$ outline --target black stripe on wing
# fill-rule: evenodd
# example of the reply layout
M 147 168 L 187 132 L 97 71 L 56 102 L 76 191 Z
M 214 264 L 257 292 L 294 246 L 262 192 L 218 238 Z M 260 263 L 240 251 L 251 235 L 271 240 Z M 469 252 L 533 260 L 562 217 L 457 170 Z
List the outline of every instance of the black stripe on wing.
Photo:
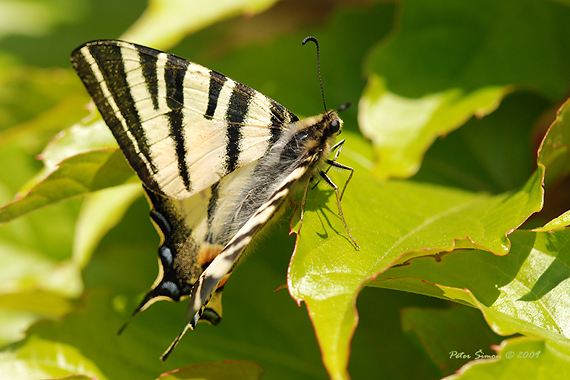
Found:
M 229 103 L 225 117 L 228 123 L 227 129 L 226 164 L 226 174 L 233 172 L 238 166 L 238 162 L 241 151 L 241 142 L 242 136 L 240 131 L 247 116 L 250 104 L 256 91 L 249 87 L 238 82 L 235 82 L 235 86 L 231 94 Z
M 151 159 L 150 151 L 145 139 L 140 119 L 126 80 L 126 76 L 119 46 L 115 43 L 105 41 L 89 43 L 74 50 L 71 57 L 72 65 L 80 77 L 100 112 L 105 122 L 111 130 L 115 138 L 123 150 L 130 164 L 149 188 L 159 192 L 158 185 L 153 178 L 153 174 L 156 169 Z M 117 114 L 104 93 L 94 70 L 99 72 L 112 95 L 113 101 L 121 111 Z M 120 119 L 124 119 L 132 130 L 135 137 L 134 143 L 128 135 L 124 133 L 124 126 Z M 84 53 L 87 46 L 87 52 L 95 62 L 94 67 L 89 63 Z M 145 158 L 146 162 L 140 157 L 138 151 Z
M 217 107 L 220 94 L 222 89 L 224 85 L 227 80 L 226 76 L 214 70 L 210 70 L 209 74 L 210 74 L 209 90 L 207 110 L 204 116 L 207 120 L 212 120 L 214 116 Z
M 220 182 L 216 182 L 210 187 L 211 191 L 211 195 L 208 202 L 207 211 L 207 232 L 204 240 L 206 243 L 213 244 L 215 243 L 214 238 L 212 231 L 213 225 L 213 221 L 217 211 L 219 199 L 219 190 Z
M 184 136 L 184 78 L 187 71 L 188 62 L 177 58 L 168 54 L 164 72 L 164 81 L 166 85 L 166 102 L 170 110 L 167 115 L 169 120 L 170 134 L 173 138 L 175 145 L 179 173 L 183 180 L 184 185 L 188 191 L 191 191 L 191 186 L 190 175 L 186 161 L 186 144 Z
M 139 114 L 128 83 L 120 46 L 112 45 L 93 45 L 89 47 L 89 52 L 95 61 L 99 70 L 103 77 L 106 85 L 115 103 L 130 129 L 140 152 L 146 159 L 150 165 L 152 170 L 156 170 L 151 157 L 151 152 L 147 143 Z M 133 146 L 131 141 L 130 146 Z
M 156 112 L 159 108 L 158 89 L 158 77 L 157 70 L 158 54 L 149 54 L 149 52 L 144 50 L 138 50 L 138 55 L 142 69 L 142 74 L 145 81 L 146 86 L 151 96 L 151 100 L 153 105 L 153 108 Z

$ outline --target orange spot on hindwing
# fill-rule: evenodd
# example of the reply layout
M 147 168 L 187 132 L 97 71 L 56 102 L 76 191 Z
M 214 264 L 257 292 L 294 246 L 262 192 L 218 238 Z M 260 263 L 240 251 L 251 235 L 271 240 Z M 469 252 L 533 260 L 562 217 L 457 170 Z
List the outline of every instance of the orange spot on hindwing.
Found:
M 210 264 L 219 254 L 223 248 L 221 245 L 217 245 L 204 243 L 200 249 L 198 253 L 198 263 L 203 271 L 210 265 Z

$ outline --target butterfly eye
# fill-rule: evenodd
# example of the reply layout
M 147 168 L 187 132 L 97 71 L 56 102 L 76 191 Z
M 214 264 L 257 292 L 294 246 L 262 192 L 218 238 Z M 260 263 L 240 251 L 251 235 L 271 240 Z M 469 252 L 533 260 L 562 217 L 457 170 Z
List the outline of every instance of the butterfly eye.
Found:
M 331 121 L 330 126 L 332 133 L 336 133 L 338 132 L 340 128 L 340 124 L 338 119 L 333 119 L 335 120 Z

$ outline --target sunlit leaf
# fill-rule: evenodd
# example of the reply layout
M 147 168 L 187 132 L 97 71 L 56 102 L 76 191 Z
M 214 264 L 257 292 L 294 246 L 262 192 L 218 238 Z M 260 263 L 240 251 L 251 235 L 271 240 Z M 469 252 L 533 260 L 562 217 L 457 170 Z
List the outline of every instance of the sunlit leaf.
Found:
M 570 104 L 568 100 L 558 111 L 555 122 L 551 126 L 539 149 L 538 163 L 544 165 L 548 168 L 547 174 L 545 180 L 547 184 L 555 181 L 566 176 L 570 173 Z
M 108 379 L 95 364 L 84 356 L 78 348 L 68 344 L 57 342 L 35 337 L 30 337 L 25 344 L 16 349 L 5 351 L 0 354 L 0 372 L 7 379 L 36 379 L 59 378 L 69 375 L 80 374 L 84 374 L 102 380 Z
M 429 257 L 411 260 L 407 265 L 391 268 L 376 278 L 370 285 L 416 292 L 423 294 L 461 302 L 481 309 L 490 325 L 498 334 L 505 335 L 520 333 L 540 336 L 565 342 L 570 339 L 570 310 L 567 306 L 570 302 L 570 285 L 566 279 L 570 277 L 570 251 L 568 245 L 570 230 L 566 229 L 549 233 L 518 230 L 511 235 L 512 248 L 508 255 L 501 257 L 482 251 L 459 251 L 442 256 L 439 260 Z
M 532 214 L 542 208 L 542 169 L 535 172 L 524 186 L 517 191 L 494 196 L 431 185 L 395 180 L 379 184 L 370 173 L 351 160 L 349 153 L 344 163 L 354 167 L 356 173 L 345 195 L 342 205 L 346 221 L 361 249 L 357 251 L 348 238 L 343 225 L 338 216 L 336 200 L 331 191 L 327 190 L 309 194 L 303 225 L 289 272 L 289 289 L 295 299 L 305 301 L 317 333 L 326 366 L 333 378 L 344 378 L 347 364 L 350 338 L 356 325 L 355 300 L 360 289 L 365 283 L 397 261 L 436 252 L 450 251 L 458 246 L 483 247 L 499 255 L 505 255 L 511 246 L 507 236 Z M 334 181 L 341 184 L 347 179 L 339 173 L 334 173 Z M 346 150 L 350 153 L 350 140 L 347 136 Z
M 60 295 L 56 295 L 55 292 L 49 292 L 47 288 L 41 291 L 34 289 L 28 290 L 24 289 L 16 289 L 11 293 L 5 293 L 5 288 L 0 296 L 0 347 L 23 339 L 28 328 L 35 322 L 41 319 L 51 318 L 50 319 L 60 318 L 72 309 L 72 305 L 69 300 Z
M 552 220 L 542 227 L 536 228 L 535 227 L 534 231 L 551 231 L 562 228 L 567 227 L 570 225 L 570 211 L 567 211 L 558 217 Z
M 546 185 L 551 184 L 564 178 L 570 173 L 570 122 L 568 116 L 570 109 L 568 101 L 558 110 L 556 119 L 549 129 L 539 148 L 538 163 L 547 167 L 545 179 Z M 570 211 L 567 211 L 556 218 L 550 221 L 542 227 L 536 228 L 535 231 L 550 231 L 566 227 L 570 224 Z
M 445 134 L 459 127 L 475 114 L 481 117 L 495 110 L 507 90 L 500 87 L 488 87 L 466 94 L 461 90 L 453 89 L 439 93 L 429 94 L 417 99 L 407 98 L 389 92 L 382 79 L 371 73 L 367 87 L 359 104 L 359 122 L 363 134 L 374 143 L 379 160 L 374 173 L 381 179 L 392 177 L 409 177 L 418 171 L 424 153 L 437 137 Z
M 48 258 L 40 252 L 32 250 L 28 247 L 17 246 L 4 241 L 0 241 L 0 260 L 3 264 L 0 268 L 0 278 L 2 278 L 0 285 L 0 289 L 1 293 L 8 293 L 43 289 L 55 292 L 61 295 L 70 297 L 79 295 L 82 289 L 82 282 L 80 276 L 79 270 L 74 263 L 69 260 L 62 261 L 58 261 Z
M 389 41 L 381 41 L 371 55 L 367 67 L 370 73 L 368 88 L 361 101 L 359 118 L 362 130 L 375 144 L 378 156 L 377 173 L 381 178 L 412 176 L 420 166 L 422 156 L 436 136 L 445 134 L 459 127 L 472 116 L 481 117 L 495 109 L 503 96 L 517 87 L 532 88 L 551 98 L 561 96 L 570 82 L 569 73 L 559 69 L 570 54 L 569 45 L 559 43 L 570 40 L 570 33 L 564 29 L 570 10 L 554 1 L 512 0 L 497 2 L 491 0 L 479 1 L 464 1 L 446 4 L 434 0 L 409 1 L 402 7 L 400 28 Z
M 23 197 L 0 208 L 0 224 L 5 223 L 11 220 L 49 205 L 57 203 L 80 195 L 84 195 L 97 190 L 126 183 L 132 180 L 133 176 L 132 171 L 120 151 L 116 149 L 107 149 L 109 150 L 94 151 L 69 158 L 61 163 L 58 168 Z
M 0 32 L 0 37 L 4 38 L 9 34 L 41 35 L 61 24 L 68 23 L 74 21 L 80 17 L 85 9 L 85 4 L 83 1 L 67 0 L 47 0 L 40 2 L 25 0 L 15 2 L 11 1 L 7 1 L 0 3 L 0 13 L 3 17 Z

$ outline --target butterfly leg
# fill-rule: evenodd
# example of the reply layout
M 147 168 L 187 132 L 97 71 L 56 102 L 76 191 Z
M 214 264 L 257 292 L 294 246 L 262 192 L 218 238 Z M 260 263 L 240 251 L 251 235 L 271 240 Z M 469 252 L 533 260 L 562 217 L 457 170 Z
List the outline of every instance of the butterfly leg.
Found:
M 347 224 L 344 218 L 340 201 L 341 197 L 339 194 L 338 187 L 328 176 L 324 171 L 320 171 L 319 173 L 324 180 L 334 189 L 337 200 L 337 204 L 339 211 L 339 215 L 342 220 L 346 230 L 352 241 L 357 248 L 360 249 L 359 245 L 355 241 L 350 232 Z M 353 170 L 352 168 L 336 163 L 337 162 L 326 160 L 329 165 L 338 167 L 349 170 Z M 348 182 L 352 176 L 352 172 L 351 175 L 347 181 Z M 346 189 L 346 183 L 345 186 Z M 343 192 L 344 194 L 344 189 Z
M 335 154 L 333 161 L 336 161 L 340 154 L 343 146 L 345 142 L 345 140 L 343 139 L 331 147 L 332 152 L 333 151 L 337 149 L 338 149 Z
M 331 151 L 335 151 L 336 150 L 335 156 L 334 156 L 333 160 L 327 160 L 327 163 L 332 162 L 336 162 L 336 161 L 340 154 L 345 141 L 344 139 L 343 139 L 331 147 Z M 315 184 L 311 189 L 311 190 L 315 189 L 320 182 L 320 180 L 315 183 Z M 330 166 L 326 169 L 325 174 L 328 174 L 329 169 L 330 171 Z M 354 170 L 351 167 L 350 170 Z M 342 198 L 342 194 L 341 195 L 341 200 Z M 343 191 L 342 193 L 344 193 L 344 189 Z M 345 187 L 346 189 L 346 184 Z
M 345 191 L 348 184 L 352 177 L 354 172 L 354 168 L 339 163 L 333 160 L 329 160 L 325 161 L 330 165 L 329 168 L 333 166 L 341 169 L 348 170 L 351 172 L 344 186 L 340 196 L 340 200 L 342 200 Z M 326 171 L 324 174 L 327 175 Z

